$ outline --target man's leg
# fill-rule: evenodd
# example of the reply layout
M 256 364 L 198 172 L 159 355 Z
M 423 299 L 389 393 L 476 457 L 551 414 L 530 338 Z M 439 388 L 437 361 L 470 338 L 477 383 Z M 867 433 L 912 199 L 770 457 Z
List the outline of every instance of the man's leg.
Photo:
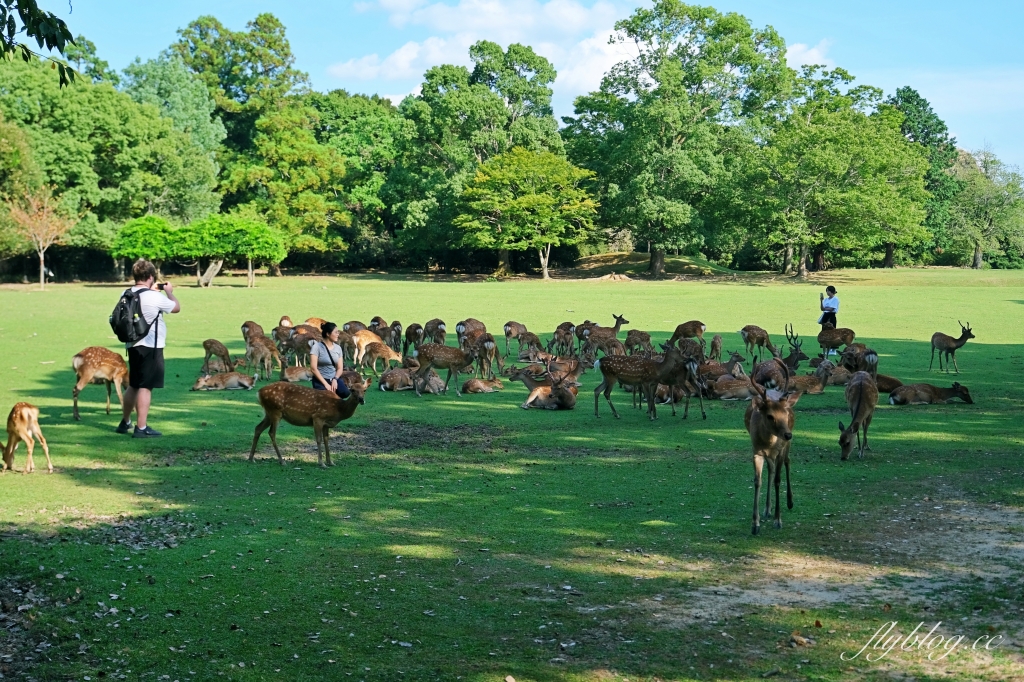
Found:
M 122 421 L 129 423 L 131 418 L 131 415 L 135 408 L 135 404 L 137 395 L 137 389 L 129 387 L 123 394 L 122 417 Z
M 136 393 L 135 398 L 135 406 L 137 413 L 137 419 L 136 428 L 143 430 L 147 427 L 147 420 L 151 402 L 152 393 L 150 389 L 142 388 L 134 389 Z

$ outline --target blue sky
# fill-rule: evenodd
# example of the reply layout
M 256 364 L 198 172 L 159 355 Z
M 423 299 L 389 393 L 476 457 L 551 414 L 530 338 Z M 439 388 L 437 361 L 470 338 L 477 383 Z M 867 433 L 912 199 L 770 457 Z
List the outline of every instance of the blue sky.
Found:
M 614 21 L 627 15 L 640 3 L 617 0 L 365 0 L 338 2 L 291 2 L 186 0 L 164 3 L 117 0 L 73 0 L 70 13 L 67 4 L 43 0 L 40 4 L 66 18 L 74 34 L 83 34 L 97 44 L 100 56 L 120 69 L 137 57 L 153 58 L 175 39 L 177 30 L 201 14 L 211 14 L 236 30 L 260 12 L 272 12 L 285 23 L 298 66 L 309 74 L 315 89 L 339 89 L 401 97 L 415 89 L 425 68 L 438 63 L 467 63 L 467 47 L 478 39 L 529 44 L 554 63 L 560 74 L 554 86 L 556 114 L 571 114 L 573 97 L 596 87 L 605 69 L 629 53 L 606 43 Z M 799 0 L 724 0 L 712 3 L 718 10 L 742 12 L 757 26 L 773 25 L 787 41 L 791 65 L 810 62 L 846 67 L 861 82 L 891 91 L 906 84 L 918 89 L 946 121 L 961 146 L 972 150 L 987 146 L 1008 162 L 1024 168 L 1024 52 L 1020 48 L 1019 27 L 1024 24 L 1024 3 L 981 0 L 969 3 L 940 0 L 863 0 L 843 3 Z

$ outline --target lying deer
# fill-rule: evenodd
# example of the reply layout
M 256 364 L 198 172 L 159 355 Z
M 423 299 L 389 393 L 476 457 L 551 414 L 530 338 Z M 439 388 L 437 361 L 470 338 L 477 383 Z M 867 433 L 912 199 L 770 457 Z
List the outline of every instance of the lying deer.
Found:
M 477 356 L 473 350 L 463 350 L 433 343 L 424 344 L 413 352 L 414 357 L 420 362 L 420 368 L 416 371 L 414 380 L 417 397 L 421 395 L 422 391 L 421 385 L 428 371 L 433 368 L 448 370 L 448 375 L 445 381 L 443 392 L 445 394 L 453 373 L 456 381 L 455 385 L 456 395 L 461 397 L 458 375 L 466 368 L 472 365 Z
M 822 363 L 816 368 L 814 373 L 809 375 L 800 375 L 789 377 L 789 389 L 799 391 L 806 394 L 815 395 L 823 394 L 829 379 L 836 367 L 831 362 L 827 361 Z
M 727 375 L 720 378 L 713 384 L 708 384 L 709 395 L 714 398 L 725 401 L 740 400 L 750 400 L 755 396 L 756 392 L 749 377 L 739 378 L 732 378 Z
M 380 390 L 394 392 L 414 389 L 414 370 L 406 367 L 398 367 L 385 371 L 381 376 L 379 382 Z M 444 383 L 435 371 L 430 370 L 421 389 L 425 392 L 435 394 L 440 394 L 444 387 Z
M 904 384 L 899 379 L 886 375 L 878 374 L 875 378 L 877 387 L 880 393 L 890 393 Z
M 509 377 L 509 381 L 521 381 L 530 392 L 526 400 L 520 406 L 523 410 L 532 408 L 554 410 L 569 410 L 574 409 L 578 392 L 577 385 L 574 378 L 569 374 L 561 377 L 551 376 L 550 372 L 547 380 L 537 380 L 529 373 L 523 370 L 517 370 Z
M 312 381 L 313 377 L 311 368 L 302 366 L 290 367 L 286 366 L 282 368 L 279 380 L 290 383 L 296 383 Z
M 39 426 L 38 420 L 40 412 L 38 408 L 28 403 L 20 402 L 14 405 L 8 417 L 6 429 L 8 439 L 3 451 L 3 466 L 0 470 L 2 472 L 8 469 L 14 472 L 14 453 L 21 442 L 25 442 L 27 453 L 23 475 L 35 470 L 33 457 L 34 445 L 34 438 L 38 440 L 42 447 L 47 460 L 47 468 L 49 473 L 53 473 L 53 467 L 48 450 L 48 446 Z
M 723 363 L 710 359 L 700 365 L 698 371 L 702 377 L 709 377 L 717 380 L 720 377 L 727 375 L 737 378 L 743 374 L 743 362 L 745 362 L 745 358 L 737 352 L 729 351 L 730 357 L 729 362 Z
M 868 432 L 878 400 L 878 390 L 874 379 L 871 374 L 865 371 L 857 371 L 852 376 L 845 389 L 845 397 L 851 413 L 851 423 L 847 429 L 840 420 L 838 425 L 840 433 L 839 443 L 841 450 L 841 460 L 847 460 L 853 449 L 854 436 L 856 435 L 859 457 L 863 459 L 865 449 L 871 450 L 868 444 Z M 861 430 L 863 434 L 863 442 L 861 438 Z
M 768 395 L 764 389 L 753 383 L 756 394 L 746 411 L 744 421 L 751 440 L 753 455 L 754 479 L 754 494 L 752 534 L 757 535 L 760 527 L 759 500 L 763 469 L 767 467 L 769 482 L 765 505 L 765 518 L 770 517 L 771 485 L 775 482 L 774 526 L 781 529 L 780 487 L 782 468 L 786 470 L 787 508 L 793 509 L 793 499 L 790 480 L 790 452 L 795 422 L 793 409 L 802 394 L 795 393 L 776 399 Z
M 929 366 L 929 371 L 931 371 L 935 356 L 936 349 L 939 351 L 939 367 L 941 372 L 943 367 L 943 356 L 945 356 L 946 365 L 945 370 L 947 374 L 950 360 L 952 361 L 957 374 L 959 373 L 955 358 L 955 351 L 964 346 L 969 339 L 976 338 L 972 331 L 968 322 L 966 326 L 959 322 L 962 330 L 961 336 L 958 339 L 940 332 L 936 332 L 931 339 L 931 360 Z
M 491 393 L 503 390 L 503 385 L 499 378 L 494 378 L 489 380 L 473 378 L 466 381 L 462 387 L 462 393 L 478 394 L 483 393 Z
M 324 467 L 324 455 L 326 455 L 326 466 L 333 466 L 329 449 L 329 430 L 354 414 L 358 405 L 364 404 L 364 389 L 361 383 L 350 387 L 351 395 L 344 401 L 332 393 L 304 386 L 282 382 L 276 382 L 259 389 L 258 399 L 265 412 L 263 420 L 256 426 L 248 462 L 253 462 L 259 439 L 264 430 L 269 428 L 270 438 L 280 463 L 285 464 L 276 440 L 277 427 L 282 419 L 295 426 L 312 426 L 317 444 L 319 466 Z
M 970 405 L 974 402 L 967 388 L 958 382 L 954 382 L 951 388 L 946 389 L 923 383 L 906 385 L 898 387 L 890 393 L 889 404 L 894 405 L 913 405 L 946 403 L 955 398 L 959 398 Z
M 73 356 L 72 364 L 77 376 L 77 382 L 73 389 L 73 418 L 77 421 L 81 420 L 78 408 L 78 399 L 79 395 L 86 385 L 92 383 L 105 384 L 107 389 L 106 414 L 110 415 L 110 404 L 111 386 L 114 385 L 120 405 L 124 403 L 122 389 L 128 387 L 128 367 L 123 357 L 119 354 L 102 347 L 95 346 L 87 348 Z
M 249 376 L 236 372 L 230 372 L 211 375 L 200 376 L 190 390 L 193 391 L 204 390 L 208 391 L 213 390 L 251 390 L 256 382 L 257 376 Z M 283 373 L 285 368 L 281 368 Z
M 209 361 L 212 356 L 219 358 L 224 367 L 233 367 L 234 364 L 225 345 L 216 339 L 207 339 L 202 344 L 205 351 L 203 370 L 204 374 L 210 374 Z

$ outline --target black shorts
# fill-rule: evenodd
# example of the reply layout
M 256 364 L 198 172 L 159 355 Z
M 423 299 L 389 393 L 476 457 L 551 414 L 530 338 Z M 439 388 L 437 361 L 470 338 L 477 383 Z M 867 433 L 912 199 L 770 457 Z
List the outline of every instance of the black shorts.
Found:
M 136 346 L 128 349 L 129 379 L 129 387 L 134 388 L 155 389 L 164 387 L 164 375 L 165 371 L 163 349 Z
M 822 315 L 820 324 L 831 323 L 835 327 L 837 327 L 837 321 L 836 314 L 832 312 L 826 312 Z

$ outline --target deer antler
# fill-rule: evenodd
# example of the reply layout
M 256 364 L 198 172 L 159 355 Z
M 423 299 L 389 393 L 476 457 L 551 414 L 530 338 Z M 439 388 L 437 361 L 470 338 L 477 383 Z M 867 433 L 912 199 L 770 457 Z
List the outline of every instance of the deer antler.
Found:
M 784 378 L 784 382 L 783 395 L 788 394 L 789 374 L 789 369 L 784 362 L 780 359 L 776 357 L 774 360 L 780 368 L 782 372 Z

